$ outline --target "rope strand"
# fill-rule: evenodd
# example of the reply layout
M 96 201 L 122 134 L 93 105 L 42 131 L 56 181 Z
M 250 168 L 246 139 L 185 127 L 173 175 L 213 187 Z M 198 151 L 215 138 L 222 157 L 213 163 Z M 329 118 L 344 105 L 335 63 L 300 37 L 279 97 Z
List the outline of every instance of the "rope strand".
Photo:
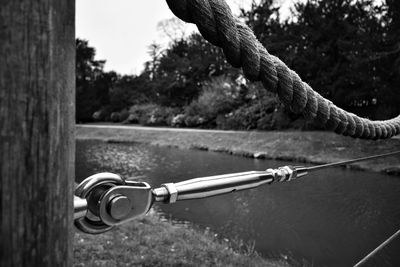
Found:
M 357 138 L 370 139 L 380 139 L 389 138 L 400 133 L 400 116 L 386 121 L 372 121 L 343 110 L 316 92 L 282 61 L 278 58 L 269 54 L 265 47 L 259 42 L 250 28 L 245 24 L 234 17 L 229 7 L 224 0 L 166 0 L 169 7 L 176 16 L 186 22 L 195 24 L 203 37 L 211 43 L 222 48 L 229 63 L 235 67 L 241 67 L 246 78 L 252 81 L 261 81 L 265 89 L 277 93 L 282 103 L 296 114 L 302 114 L 308 120 L 319 126 L 343 135 Z

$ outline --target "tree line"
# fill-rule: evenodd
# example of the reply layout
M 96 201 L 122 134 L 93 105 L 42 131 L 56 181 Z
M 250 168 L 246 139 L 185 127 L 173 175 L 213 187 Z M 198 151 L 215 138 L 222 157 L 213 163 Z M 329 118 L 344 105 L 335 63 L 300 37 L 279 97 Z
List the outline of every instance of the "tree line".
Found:
M 109 121 L 150 125 L 164 125 L 180 127 L 197 127 L 231 129 L 259 129 L 264 130 L 289 128 L 310 129 L 314 127 L 281 106 L 275 95 L 268 92 L 258 83 L 248 83 L 240 70 L 232 68 L 226 61 L 222 51 L 207 42 L 198 34 L 185 35 L 175 33 L 180 25 L 173 25 L 170 44 L 166 49 L 155 43 L 149 46 L 150 58 L 140 75 L 121 75 L 115 72 L 104 72 L 104 61 L 95 59 L 95 49 L 85 40 L 77 39 L 76 72 L 77 122 L 100 121 Z M 385 119 L 400 114 L 400 1 L 390 0 L 383 1 L 367 0 L 310 0 L 295 3 L 290 16 L 283 18 L 276 0 L 263 0 L 259 3 L 254 2 L 249 10 L 242 10 L 240 18 L 252 29 L 257 37 L 270 53 L 280 58 L 316 91 L 342 108 L 371 119 Z M 180 22 L 169 21 L 162 26 Z

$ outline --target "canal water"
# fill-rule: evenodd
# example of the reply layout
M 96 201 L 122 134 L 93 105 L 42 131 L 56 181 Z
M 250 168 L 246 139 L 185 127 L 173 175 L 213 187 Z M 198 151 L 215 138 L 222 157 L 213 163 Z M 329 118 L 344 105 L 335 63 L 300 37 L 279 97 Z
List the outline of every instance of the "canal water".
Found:
M 206 199 L 185 201 L 169 205 L 157 203 L 156 207 L 165 217 L 184 224 L 189 223 L 210 229 L 222 238 L 242 240 L 248 244 L 254 245 L 257 252 L 265 257 L 286 258 L 294 265 L 303 266 L 351 266 L 400 228 L 400 178 L 374 173 L 357 171 L 340 168 L 332 168 L 308 175 L 304 178 L 288 183 L 265 185 L 258 188 Z M 261 170 L 292 164 L 293 162 L 251 159 L 214 152 L 176 149 L 131 143 L 120 144 L 91 141 L 77 141 L 76 178 L 77 182 L 94 173 L 107 171 L 117 173 L 124 177 L 141 176 L 141 180 L 155 186 L 168 182 L 176 182 L 196 177 L 253 170 Z M 400 240 L 395 240 L 372 260 L 368 266 L 400 266 Z

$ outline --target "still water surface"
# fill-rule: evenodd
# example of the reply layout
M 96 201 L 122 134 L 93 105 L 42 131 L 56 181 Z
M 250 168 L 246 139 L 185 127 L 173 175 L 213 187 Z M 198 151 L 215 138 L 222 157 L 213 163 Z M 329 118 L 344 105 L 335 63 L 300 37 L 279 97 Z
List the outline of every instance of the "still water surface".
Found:
M 255 245 L 255 249 L 265 257 L 287 257 L 294 265 L 317 266 L 351 266 L 391 235 L 400 227 L 400 178 L 373 173 L 334 168 L 309 175 L 302 179 L 288 183 L 267 185 L 254 189 L 206 199 L 185 201 L 170 205 L 158 204 L 156 209 L 161 211 L 165 216 L 181 223 L 190 222 L 204 228 L 209 228 L 223 238 L 238 238 Z M 107 171 L 117 173 L 125 177 L 144 175 L 141 179 L 154 186 L 167 182 L 176 182 L 196 177 L 252 170 L 263 170 L 294 163 L 280 161 L 252 159 L 232 156 L 220 153 L 149 146 L 141 144 L 120 144 L 89 141 L 77 141 L 76 178 L 77 183 L 93 173 Z M 395 240 L 367 266 L 400 266 L 400 240 Z

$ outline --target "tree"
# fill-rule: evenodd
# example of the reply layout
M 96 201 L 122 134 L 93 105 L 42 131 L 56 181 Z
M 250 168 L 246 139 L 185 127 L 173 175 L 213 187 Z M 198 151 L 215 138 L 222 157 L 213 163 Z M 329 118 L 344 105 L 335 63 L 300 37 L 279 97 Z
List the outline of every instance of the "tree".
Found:
M 105 73 L 103 69 L 105 62 L 104 60 L 95 60 L 95 48 L 89 46 L 88 41 L 79 39 L 76 39 L 76 121 L 92 121 L 92 116 L 95 111 L 99 110 L 101 106 L 107 105 L 109 101 L 109 92 L 110 88 L 117 78 L 117 74 L 114 72 Z
M 271 53 L 281 58 L 289 67 L 293 69 L 318 92 L 340 106 L 371 117 L 378 117 L 382 112 L 377 110 L 378 105 L 387 109 L 387 104 L 392 105 L 385 97 L 393 94 L 393 88 L 389 89 L 390 80 L 382 70 L 387 69 L 390 64 L 372 59 L 385 45 L 385 27 L 384 18 L 388 18 L 385 4 L 370 0 L 361 1 L 343 0 L 334 1 L 326 0 L 309 0 L 305 2 L 297 2 L 292 13 L 292 18 L 279 23 L 279 14 L 272 0 L 263 0 L 260 5 L 254 5 L 250 11 L 244 14 L 250 27 L 254 29 L 257 36 Z M 394 0 L 392 6 L 394 11 Z
M 162 35 L 166 36 L 171 42 L 182 40 L 186 36 L 187 30 L 188 25 L 179 19 L 175 17 L 172 18 L 163 20 L 157 23 L 157 30 L 162 33 Z
M 144 73 L 147 73 L 151 78 L 151 84 L 156 97 L 155 102 L 165 106 L 181 107 L 189 104 L 194 98 L 198 96 L 202 83 L 211 77 L 223 74 L 228 74 L 237 75 L 238 71 L 231 68 L 227 63 L 223 54 L 222 50 L 210 44 L 206 41 L 198 34 L 193 34 L 188 37 L 183 39 L 173 41 L 168 48 L 161 53 L 155 53 L 152 49 L 153 60 L 147 63 Z
M 129 75 L 124 75 L 119 77 L 114 83 L 109 93 L 109 103 L 111 112 L 118 111 L 124 109 L 128 109 L 130 106 L 135 105 L 152 102 L 155 98 L 150 86 L 148 85 L 150 81 L 148 76 L 144 75 L 137 76 Z
M 400 36 L 400 2 L 393 0 L 386 0 L 386 14 L 381 18 L 381 22 L 384 28 L 384 35 L 382 45 L 378 48 L 376 52 L 370 59 L 377 67 L 377 71 L 384 82 L 384 86 L 380 91 L 380 98 L 382 101 L 382 105 L 380 105 L 379 113 L 382 114 L 382 118 L 392 117 L 398 115 L 400 112 Z
M 151 61 L 147 61 L 145 64 L 145 73 L 147 70 L 149 77 L 149 79 L 152 80 L 155 76 L 160 63 L 160 59 L 162 55 L 163 51 L 161 45 L 158 44 L 154 42 L 147 48 L 149 48 L 148 53 L 151 58 Z

